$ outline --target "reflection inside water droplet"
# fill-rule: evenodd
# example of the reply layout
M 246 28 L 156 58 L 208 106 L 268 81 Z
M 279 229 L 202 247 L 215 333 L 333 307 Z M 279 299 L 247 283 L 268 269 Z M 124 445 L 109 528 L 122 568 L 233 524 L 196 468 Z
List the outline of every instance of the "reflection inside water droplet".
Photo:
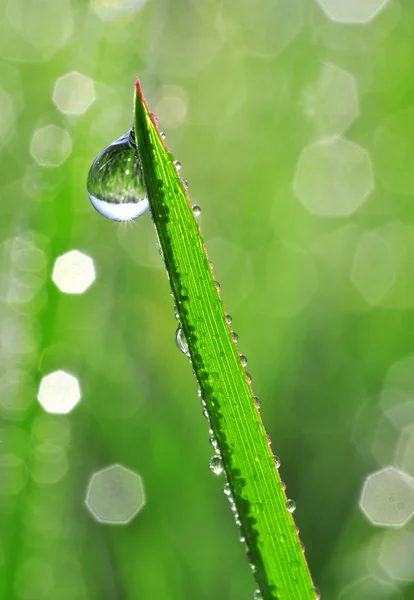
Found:
M 209 463 L 209 467 L 212 472 L 217 475 L 221 475 L 224 471 L 224 466 L 221 457 L 217 455 L 215 455 L 210 459 Z
M 131 130 L 112 143 L 99 154 L 93 163 L 88 174 L 87 187 L 89 199 L 97 211 L 104 216 L 115 221 L 130 221 L 142 215 L 150 207 L 144 182 L 142 166 L 133 131 Z
M 177 346 L 181 352 L 182 352 L 188 357 L 190 357 L 189 348 L 188 343 L 181 325 L 179 325 L 176 331 L 175 339 L 176 341 Z
M 287 510 L 291 513 L 293 513 L 296 509 L 296 505 L 294 501 L 290 499 L 288 499 L 286 505 Z
M 194 215 L 196 218 L 200 216 L 201 212 L 201 208 L 197 205 L 193 205 L 192 207 L 192 211 Z

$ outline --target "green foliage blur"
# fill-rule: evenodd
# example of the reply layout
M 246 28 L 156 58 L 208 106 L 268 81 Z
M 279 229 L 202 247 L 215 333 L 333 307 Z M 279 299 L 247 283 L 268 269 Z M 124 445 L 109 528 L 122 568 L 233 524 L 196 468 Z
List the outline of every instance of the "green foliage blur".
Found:
M 0 594 L 1 600 L 252 600 L 255 585 L 220 479 L 209 471 L 208 462 L 213 452 L 190 364 L 176 346 L 173 304 L 150 216 L 123 225 L 101 217 L 92 207 L 85 192 L 88 170 L 97 153 L 131 127 L 134 77 L 139 76 L 147 99 L 188 182 L 191 200 L 201 207 L 200 224 L 225 306 L 239 339 L 274 452 L 280 457 L 282 478 L 297 506 L 295 517 L 315 583 L 326 600 L 413 599 L 414 569 L 400 567 L 414 551 L 414 528 L 410 519 L 400 528 L 373 524 L 359 505 L 365 478 L 390 464 L 414 477 L 414 316 L 414 51 L 414 8 L 402 0 L 367 0 L 369 19 L 353 1 L 344 17 L 342 0 L 181 0 L 174 2 L 135 0 L 3 0 L 0 28 L 0 134 L 2 211 L 0 221 Z M 91 474 L 118 463 L 142 477 L 147 503 L 128 525 L 109 525 L 98 522 L 84 504 Z M 42 378 L 61 369 L 77 378 L 82 398 L 69 414 L 48 414 L 36 399 Z M 63 293 L 52 279 L 56 259 L 74 249 L 92 258 L 97 279 L 82 293 Z

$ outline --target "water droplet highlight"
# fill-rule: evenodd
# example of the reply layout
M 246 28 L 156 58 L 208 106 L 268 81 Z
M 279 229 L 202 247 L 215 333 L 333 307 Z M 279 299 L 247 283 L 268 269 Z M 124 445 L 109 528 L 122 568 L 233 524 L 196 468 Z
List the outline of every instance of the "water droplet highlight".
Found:
M 291 513 L 293 513 L 296 509 L 296 505 L 294 501 L 290 499 L 288 499 L 286 505 L 287 510 Z
M 245 355 L 241 354 L 240 356 L 240 360 L 242 364 L 243 367 L 246 367 L 248 362 L 248 361 Z
M 260 397 L 254 396 L 254 401 L 257 409 L 260 409 L 261 406 L 261 402 L 259 398 Z
M 254 593 L 253 600 L 263 600 L 263 597 L 259 589 L 256 589 Z
M 192 211 L 195 217 L 198 218 L 200 216 L 201 212 L 201 208 L 197 205 L 193 205 L 192 207 Z
M 176 331 L 175 339 L 177 347 L 178 347 L 180 351 L 184 353 L 187 357 L 190 357 L 189 349 L 186 337 L 181 326 L 182 325 L 179 325 Z
M 231 491 L 229 483 L 226 483 L 224 486 L 223 490 L 226 496 L 230 497 L 231 495 Z
M 221 457 L 217 455 L 215 455 L 210 459 L 209 463 L 209 467 L 212 472 L 216 475 L 221 475 L 224 471 L 224 466 Z
M 232 332 L 232 338 L 234 342 L 237 342 L 239 337 L 237 333 L 233 331 Z
M 175 159 L 174 163 L 173 163 L 177 170 L 180 170 L 182 165 L 181 165 L 180 161 L 176 160 Z
M 229 326 L 232 322 L 232 318 L 231 315 L 227 314 L 226 314 L 225 318 L 228 325 L 229 323 Z
M 281 462 L 278 456 L 275 455 L 273 456 L 276 468 L 279 469 L 281 465 Z
M 104 216 L 112 220 L 122 222 L 136 219 L 149 209 L 149 204 L 145 187 L 142 167 L 138 149 L 136 145 L 134 133 L 130 130 L 103 150 L 94 161 L 88 174 L 87 185 L 88 196 L 95 209 Z

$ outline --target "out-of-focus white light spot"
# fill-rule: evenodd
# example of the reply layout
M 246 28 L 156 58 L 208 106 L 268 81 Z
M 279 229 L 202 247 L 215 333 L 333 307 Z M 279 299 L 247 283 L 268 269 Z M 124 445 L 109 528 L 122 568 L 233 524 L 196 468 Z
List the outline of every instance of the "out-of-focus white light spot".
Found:
M 146 3 L 146 0 L 91 0 L 92 7 L 99 17 L 105 20 L 107 20 L 135 13 L 141 10 Z
M 412 142 L 414 134 L 414 106 L 394 114 L 384 120 L 374 133 L 374 145 L 373 152 L 375 161 L 378 166 L 378 176 L 384 187 L 392 192 L 410 196 L 414 196 L 414 171 L 412 167 L 414 160 L 414 148 Z
M 66 456 L 66 454 L 63 449 L 47 440 L 46 442 L 36 447 L 33 454 L 33 464 L 31 472 L 31 476 L 34 481 L 39 484 L 52 484 L 56 483 L 64 477 L 68 469 L 68 462 Z
M 0 479 L 1 483 L 0 488 L 0 495 L 14 495 L 19 493 L 25 486 L 27 479 L 27 472 L 25 464 L 22 458 L 11 452 L 9 453 L 0 454 Z
M 52 124 L 36 129 L 31 141 L 30 151 L 35 161 L 40 165 L 44 167 L 55 167 L 61 165 L 68 157 L 72 151 L 72 142 L 71 137 L 68 131 Z
M 338 600 L 402 600 L 403 596 L 401 591 L 395 586 L 388 582 L 373 576 L 367 576 L 359 579 L 348 585 L 342 589 L 338 597 Z
M 183 123 L 187 117 L 188 103 L 188 98 L 186 92 L 180 86 L 166 86 L 161 87 L 159 94 L 159 98 L 155 106 L 155 112 L 159 121 L 169 128 L 173 128 L 177 127 Z
M 365 299 L 371 305 L 377 305 L 393 285 L 396 279 L 396 268 L 390 247 L 387 242 L 374 232 L 366 232 L 361 238 L 357 248 L 352 268 L 350 277 L 355 286 Z
M 387 467 L 369 475 L 366 479 L 363 486 L 360 501 L 360 508 L 365 515 L 374 525 L 399 527 L 405 524 L 414 514 L 414 480 L 406 473 L 394 467 Z
M 79 115 L 85 113 L 95 100 L 95 92 L 93 80 L 79 72 L 73 71 L 58 78 L 55 84 L 53 94 L 53 100 L 57 107 L 62 113 L 74 115 Z
M 79 385 L 77 378 L 61 370 L 60 370 L 43 377 L 38 392 L 38 400 L 47 413 L 65 414 L 70 412 L 80 400 L 81 396 Z
M 325 63 L 322 67 L 317 82 L 305 90 L 302 102 L 305 114 L 311 119 L 314 124 L 316 132 L 319 138 L 324 138 L 342 134 L 347 130 L 359 113 L 359 102 L 356 81 L 353 75 L 331 63 Z
M 293 183 L 293 189 L 296 196 L 309 212 L 316 214 L 334 217 L 350 215 L 360 207 L 374 188 L 374 183 L 372 167 L 368 152 L 358 145 L 342 138 L 335 138 L 330 140 L 317 142 L 305 148 L 300 156 Z
M 380 548 L 379 561 L 387 575 L 393 579 L 401 581 L 410 581 L 414 580 L 414 563 L 413 559 L 414 553 L 414 531 L 408 531 L 404 530 L 399 530 L 387 531 L 384 536 Z
M 316 0 L 328 17 L 334 21 L 351 24 L 354 23 L 366 23 L 370 21 L 385 7 L 389 0 Z
M 279 317 L 291 317 L 302 311 L 310 302 L 318 287 L 318 277 L 312 256 L 301 250 L 278 242 L 274 242 L 252 253 L 253 271 L 256 283 L 254 289 L 261 289 L 261 294 L 252 294 L 251 309 L 266 316 Z M 291 272 L 290 280 L 282 279 L 281 273 Z M 275 269 L 275 264 L 279 265 L 281 269 Z
M 85 292 L 95 280 L 96 276 L 93 260 L 88 256 L 76 250 L 73 250 L 57 258 L 53 270 L 52 279 L 56 285 L 62 292 L 70 294 L 81 294 Z
M 0 144 L 14 125 L 16 117 L 13 100 L 9 93 L 0 88 Z
M 145 503 L 145 497 L 142 479 L 138 474 L 118 464 L 115 464 L 93 474 L 88 487 L 86 498 L 86 506 L 98 522 L 110 524 L 123 524 L 127 523 L 141 510 Z
M 400 436 L 396 445 L 394 457 L 395 462 L 399 467 L 412 476 L 414 476 L 414 422 L 411 422 L 402 429 Z
M 50 565 L 36 558 L 30 558 L 17 567 L 14 584 L 14 589 L 18 597 L 22 600 L 41 600 L 47 596 L 52 589 L 54 584 L 53 572 Z

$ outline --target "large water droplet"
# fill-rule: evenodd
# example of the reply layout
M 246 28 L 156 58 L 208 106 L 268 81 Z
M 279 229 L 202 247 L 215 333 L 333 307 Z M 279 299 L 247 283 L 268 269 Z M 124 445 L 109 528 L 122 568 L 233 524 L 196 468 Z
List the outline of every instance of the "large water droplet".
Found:
M 131 130 L 108 146 L 97 156 L 90 169 L 87 181 L 87 188 L 89 199 L 96 210 L 104 216 L 115 221 L 130 221 L 142 215 L 150 207 L 144 182 L 142 166 L 133 131 Z
M 296 509 L 296 505 L 294 501 L 290 499 L 288 499 L 286 505 L 287 510 L 291 513 L 293 513 Z
M 176 341 L 177 346 L 181 352 L 182 352 L 188 357 L 190 357 L 188 343 L 182 328 L 180 324 L 176 331 L 175 339 Z
M 209 467 L 212 472 L 217 475 L 221 475 L 224 471 L 224 466 L 221 457 L 217 455 L 215 455 L 210 459 L 209 463 Z

